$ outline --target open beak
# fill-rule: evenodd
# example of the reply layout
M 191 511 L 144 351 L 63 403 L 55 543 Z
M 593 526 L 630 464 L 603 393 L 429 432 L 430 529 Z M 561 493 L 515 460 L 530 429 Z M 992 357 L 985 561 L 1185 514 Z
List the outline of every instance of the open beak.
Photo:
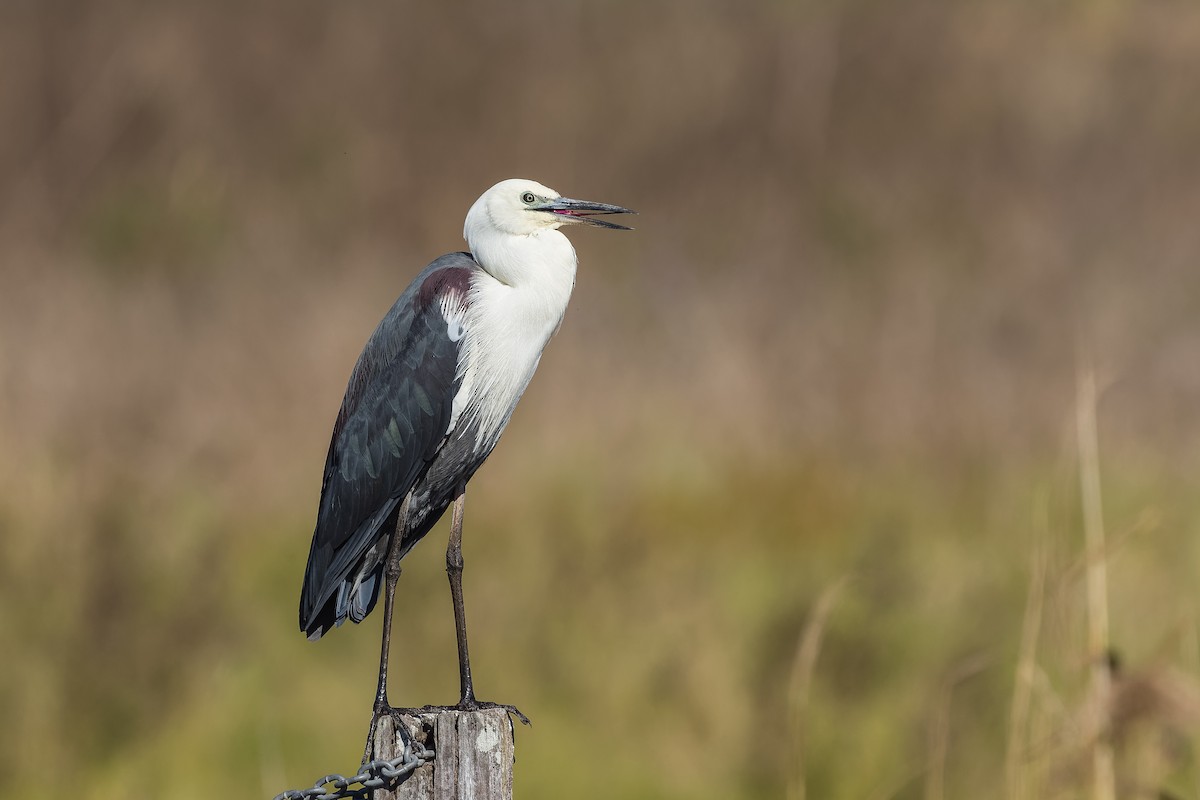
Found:
M 536 210 L 545 211 L 566 218 L 562 222 L 573 223 L 584 223 L 604 228 L 620 230 L 632 230 L 632 228 L 597 218 L 601 215 L 622 214 L 636 214 L 637 212 L 619 206 L 561 197 L 538 206 Z

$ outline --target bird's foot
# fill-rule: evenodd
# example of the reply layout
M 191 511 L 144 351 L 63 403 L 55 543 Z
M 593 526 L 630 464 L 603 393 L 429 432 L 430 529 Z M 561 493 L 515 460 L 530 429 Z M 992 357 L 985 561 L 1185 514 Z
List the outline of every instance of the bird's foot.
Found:
M 362 762 L 364 766 L 372 761 L 375 754 L 375 738 L 379 722 L 385 718 L 390 718 L 393 722 L 393 728 L 406 746 L 413 740 L 406 717 L 413 717 L 420 713 L 421 709 L 396 708 L 391 706 L 384 701 L 377 700 L 374 705 Z
M 501 709 L 510 715 L 514 716 L 523 724 L 527 726 L 531 726 L 531 722 L 528 717 L 513 705 L 503 704 L 487 701 L 479 701 L 473 698 L 469 698 L 461 701 L 455 708 L 466 711 L 472 711 L 484 709 Z
M 515 717 L 524 725 L 531 726 L 531 720 L 515 706 L 487 701 L 479 701 L 472 697 L 461 700 L 457 705 L 427 705 L 423 707 L 414 709 L 404 709 L 406 713 L 418 714 L 425 713 L 434 713 L 450 711 L 477 711 L 487 709 L 501 709 Z

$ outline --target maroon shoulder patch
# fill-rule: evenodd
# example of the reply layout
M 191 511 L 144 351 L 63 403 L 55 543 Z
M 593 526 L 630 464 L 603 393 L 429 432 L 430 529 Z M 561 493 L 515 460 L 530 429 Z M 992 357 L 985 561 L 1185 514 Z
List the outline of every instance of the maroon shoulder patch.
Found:
M 417 293 L 416 300 L 416 305 L 418 309 L 426 308 L 440 297 L 452 292 L 458 294 L 464 302 L 470 289 L 471 269 L 463 267 L 450 267 L 434 271 L 423 281 Z

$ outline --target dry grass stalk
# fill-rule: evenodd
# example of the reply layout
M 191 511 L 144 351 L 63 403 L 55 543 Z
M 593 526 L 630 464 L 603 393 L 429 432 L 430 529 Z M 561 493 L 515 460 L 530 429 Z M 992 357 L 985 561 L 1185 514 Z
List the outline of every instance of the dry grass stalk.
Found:
M 1200 669 L 1200 638 L 1197 634 L 1197 616 L 1195 607 L 1189 607 L 1188 612 L 1185 616 L 1185 624 L 1183 628 L 1183 634 L 1180 645 L 1183 662 L 1194 676 Z M 1193 789 L 1195 797 L 1200 797 L 1200 770 L 1196 770 L 1193 775 L 1194 785 Z
M 1096 415 L 1096 389 L 1094 371 L 1089 367 L 1080 370 L 1077 380 L 1077 406 L 1076 410 L 1081 498 L 1087 560 L 1086 573 L 1089 659 L 1091 664 L 1091 699 L 1094 709 L 1103 710 L 1110 708 L 1111 676 L 1105 654 L 1109 652 L 1109 623 L 1107 597 L 1107 565 L 1102 512 Z M 1092 738 L 1093 797 L 1097 800 L 1115 800 L 1114 762 L 1108 714 L 1100 713 L 1095 716 L 1096 729 Z
M 1009 719 L 1009 730 L 1005 762 L 1006 792 L 1010 800 L 1017 800 L 1031 796 L 1027 772 L 1021 768 L 1029 724 L 1031 702 L 1037 667 L 1036 655 L 1038 639 L 1040 634 L 1045 595 L 1045 583 L 1047 559 L 1046 542 L 1048 527 L 1048 500 L 1044 493 L 1036 504 L 1034 520 L 1034 539 L 1031 557 L 1031 574 L 1024 616 Z
M 842 577 L 826 587 L 821 593 L 803 631 L 794 659 L 789 689 L 788 706 L 790 710 L 789 724 L 794 758 L 788 781 L 787 800 L 804 800 L 806 793 L 804 749 L 805 742 L 804 723 L 816 664 L 824 628 L 835 601 L 846 583 L 846 577 Z
M 989 657 L 984 653 L 976 653 L 959 660 L 940 685 L 929 732 L 928 763 L 926 774 L 925 796 L 926 800 L 944 800 L 945 768 L 949 740 L 951 703 L 954 690 L 961 683 L 980 672 L 986 667 Z

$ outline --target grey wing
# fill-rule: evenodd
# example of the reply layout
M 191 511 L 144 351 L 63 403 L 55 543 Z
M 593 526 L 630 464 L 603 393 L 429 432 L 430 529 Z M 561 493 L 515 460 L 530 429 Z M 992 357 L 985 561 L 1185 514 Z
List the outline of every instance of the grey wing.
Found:
M 369 613 L 378 594 L 382 554 L 393 531 L 400 502 L 428 468 L 449 432 L 453 403 L 460 381 L 457 375 L 461 332 L 450 330 L 443 309 L 450 303 L 466 304 L 473 261 L 463 254 L 439 258 L 420 275 L 392 307 L 369 340 L 354 369 L 333 432 L 325 466 L 319 510 L 301 594 L 300 627 L 313 639 L 348 617 L 358 622 Z

